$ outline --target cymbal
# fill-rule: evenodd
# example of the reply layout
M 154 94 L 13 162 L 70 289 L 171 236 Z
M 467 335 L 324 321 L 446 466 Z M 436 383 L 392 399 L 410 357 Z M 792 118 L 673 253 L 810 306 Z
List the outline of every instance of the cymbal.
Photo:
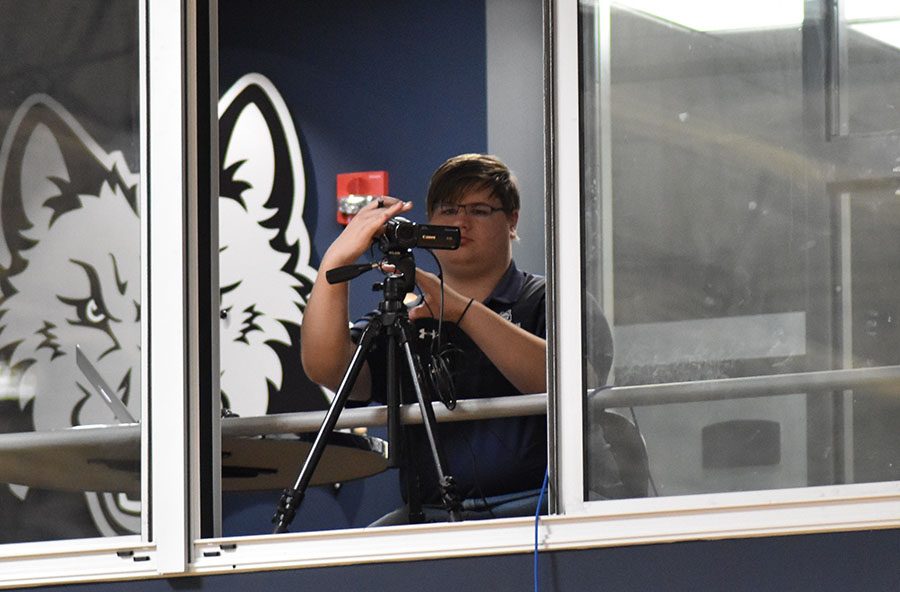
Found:
M 65 491 L 123 492 L 135 497 L 140 494 L 140 425 L 136 423 L 125 424 L 86 426 L 49 431 L 0 434 L 0 482 L 19 484 L 37 488 Z M 227 491 L 278 490 L 292 485 L 311 446 L 314 434 L 249 437 L 222 437 L 222 490 Z M 387 468 L 387 443 L 379 438 L 335 431 L 328 436 L 326 448 L 311 480 L 312 486 L 358 479 L 376 474 Z

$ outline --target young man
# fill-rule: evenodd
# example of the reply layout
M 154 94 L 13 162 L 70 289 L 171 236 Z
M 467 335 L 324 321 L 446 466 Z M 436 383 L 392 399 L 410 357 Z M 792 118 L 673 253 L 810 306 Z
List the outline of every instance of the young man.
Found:
M 444 276 L 444 320 L 440 347 L 458 349 L 452 369 L 456 395 L 459 399 L 509 396 L 546 391 L 545 279 L 518 270 L 512 260 L 511 244 L 515 240 L 520 204 L 518 189 L 509 169 L 493 155 L 465 154 L 447 160 L 432 176 L 426 203 L 430 223 L 460 227 L 461 243 L 457 250 L 435 250 Z M 456 480 L 466 519 L 533 514 L 547 463 L 546 417 L 534 416 L 438 424 L 437 436 L 446 458 L 445 472 Z M 311 379 L 336 390 L 368 318 L 361 319 L 348 331 L 348 284 L 329 285 L 320 272 L 309 300 L 302 325 L 303 349 L 303 366 Z M 410 210 L 413 204 L 385 197 L 382 204 L 370 203 L 358 213 L 324 255 L 320 269 L 327 270 L 353 263 L 366 251 L 389 219 Z M 446 520 L 428 444 L 421 427 L 410 427 L 407 453 L 412 465 L 400 473 L 407 486 L 411 475 L 417 475 L 426 520 Z M 440 281 L 435 275 L 417 269 L 417 282 L 424 295 L 424 303 L 408 312 L 419 330 L 419 351 L 429 351 L 437 322 L 431 317 L 440 310 Z M 385 401 L 385 356 L 383 339 L 370 355 L 357 380 L 351 399 Z M 381 524 L 405 521 L 407 510 L 402 508 L 382 519 Z M 411 386 L 404 383 L 403 392 L 410 393 Z

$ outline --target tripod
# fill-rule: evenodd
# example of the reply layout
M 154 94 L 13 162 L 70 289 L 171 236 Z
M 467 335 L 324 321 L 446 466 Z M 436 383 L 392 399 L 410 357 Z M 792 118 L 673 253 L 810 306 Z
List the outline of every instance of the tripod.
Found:
M 461 507 L 453 477 L 444 473 L 444 464 L 436 433 L 436 421 L 430 397 L 427 393 L 421 361 L 412 349 L 413 329 L 404 300 L 405 295 L 415 288 L 415 264 L 410 248 L 393 248 L 386 251 L 387 263 L 394 266 L 395 272 L 387 276 L 383 283 L 375 284 L 374 289 L 383 291 L 383 297 L 378 306 L 378 315 L 371 320 L 362 333 L 347 369 L 293 486 L 284 490 L 272 520 L 276 525 L 274 533 L 286 532 L 304 497 L 313 473 L 324 451 L 328 434 L 332 432 L 353 388 L 367 355 L 373 348 L 377 337 L 383 333 L 387 335 L 387 387 L 389 468 L 402 466 L 400 410 L 400 377 L 398 371 L 398 350 L 402 350 L 418 401 L 430 450 L 438 478 L 442 501 L 452 522 L 459 521 Z M 326 278 L 331 284 L 347 281 L 373 268 L 370 264 L 347 266 L 327 271 Z M 417 509 L 411 504 L 411 515 Z

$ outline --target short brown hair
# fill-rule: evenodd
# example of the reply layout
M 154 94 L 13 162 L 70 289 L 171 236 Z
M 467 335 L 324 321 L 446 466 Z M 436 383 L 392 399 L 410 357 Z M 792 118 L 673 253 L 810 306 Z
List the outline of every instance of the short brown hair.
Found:
M 432 175 L 427 196 L 426 205 L 429 216 L 441 204 L 455 204 L 467 193 L 488 188 L 492 189 L 492 194 L 498 198 L 504 211 L 512 212 L 520 209 L 520 198 L 516 180 L 507 166 L 495 156 L 482 154 L 462 154 L 446 160 Z

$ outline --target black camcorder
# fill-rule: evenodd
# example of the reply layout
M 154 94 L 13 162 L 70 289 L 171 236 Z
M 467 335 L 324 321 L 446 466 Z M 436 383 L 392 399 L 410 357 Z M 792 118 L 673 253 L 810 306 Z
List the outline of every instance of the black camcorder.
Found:
M 383 232 L 378 239 L 382 250 L 386 252 L 390 250 L 409 249 L 416 247 L 431 249 L 455 250 L 460 246 L 460 228 L 453 226 L 418 224 L 401 217 L 396 217 L 391 219 L 384 225 Z
M 415 265 L 411 250 L 415 247 L 450 250 L 459 248 L 461 235 L 458 227 L 437 225 L 417 224 L 401 217 L 395 217 L 386 222 L 380 235 L 375 239 L 381 251 L 387 255 L 387 262 L 397 267 L 401 274 L 408 277 L 410 283 L 405 291 L 412 291 L 414 287 Z M 365 263 L 344 266 L 326 271 L 326 278 L 330 285 L 348 281 L 380 265 L 376 263 Z

